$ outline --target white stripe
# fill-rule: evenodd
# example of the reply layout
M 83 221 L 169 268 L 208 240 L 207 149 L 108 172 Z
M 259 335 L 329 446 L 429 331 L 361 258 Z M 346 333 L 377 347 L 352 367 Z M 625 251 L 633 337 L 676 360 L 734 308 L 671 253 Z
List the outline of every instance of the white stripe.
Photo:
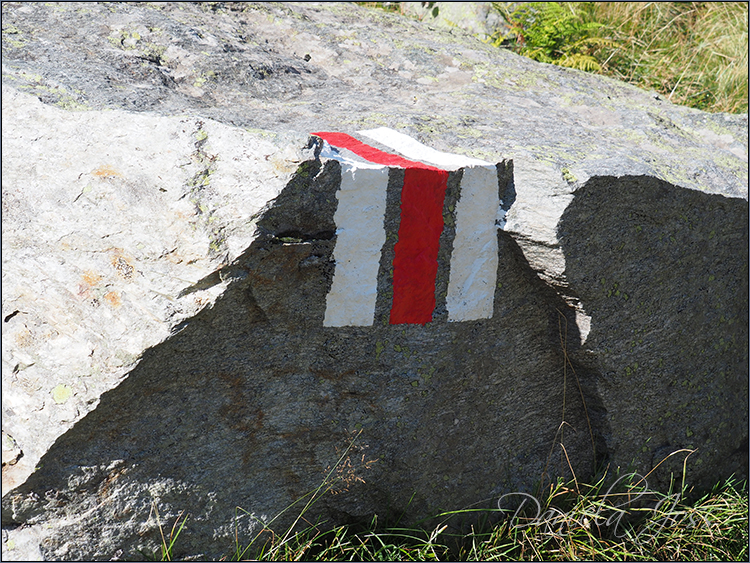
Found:
M 388 176 L 388 166 L 363 167 L 361 163 L 342 161 L 341 166 L 342 173 L 340 190 L 336 193 L 338 206 L 334 216 L 337 238 L 334 250 L 335 269 L 331 289 L 328 294 L 324 326 L 372 326 L 374 319 L 374 313 L 377 295 L 377 279 L 382 247 L 385 241 L 385 230 L 384 225 Z
M 438 151 L 422 144 L 408 136 L 386 127 L 358 132 L 360 134 L 400 153 L 409 159 L 418 160 L 437 166 L 446 170 L 455 170 L 462 167 L 473 166 L 495 166 L 491 163 L 481 160 L 459 155 Z
M 461 184 L 461 194 L 456 206 L 456 229 L 451 260 L 449 284 L 446 300 L 449 321 L 465 321 L 492 317 L 498 262 L 497 229 L 496 224 L 497 210 L 499 206 L 498 183 L 496 169 L 483 167 L 465 168 Z

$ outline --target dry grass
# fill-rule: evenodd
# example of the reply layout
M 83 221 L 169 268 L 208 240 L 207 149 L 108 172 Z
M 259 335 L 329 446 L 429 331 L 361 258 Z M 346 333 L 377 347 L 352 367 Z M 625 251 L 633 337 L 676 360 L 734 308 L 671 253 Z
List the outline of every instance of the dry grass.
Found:
M 617 48 L 603 48 L 597 57 L 603 62 L 603 72 L 639 86 L 659 91 L 673 102 L 706 110 L 736 113 L 748 111 L 748 4 L 744 2 L 593 2 L 591 6 L 590 18 L 604 25 L 597 32 L 607 35 L 617 43 Z

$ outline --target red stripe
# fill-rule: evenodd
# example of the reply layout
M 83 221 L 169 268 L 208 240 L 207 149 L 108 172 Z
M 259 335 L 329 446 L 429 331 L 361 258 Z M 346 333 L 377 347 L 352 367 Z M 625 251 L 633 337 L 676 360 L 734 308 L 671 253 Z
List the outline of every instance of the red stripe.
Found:
M 393 274 L 393 302 L 390 317 L 390 324 L 424 324 L 432 321 L 432 316 L 435 306 L 435 282 L 438 266 L 437 260 L 440 236 L 443 229 L 443 208 L 448 176 L 448 171 L 410 168 L 405 171 L 405 175 L 401 198 L 401 216 L 398 239 L 394 249 Z
M 332 132 L 318 132 L 311 134 L 317 136 L 328 142 L 330 145 L 346 149 L 371 162 L 382 165 L 391 166 L 395 166 L 403 168 L 417 168 L 431 170 L 441 170 L 419 162 L 409 160 L 397 155 L 388 153 L 381 151 L 362 142 L 347 134 Z
M 443 229 L 443 207 L 449 172 L 419 162 L 411 161 L 397 155 L 390 154 L 369 146 L 346 134 L 326 132 L 313 134 L 323 139 L 333 146 L 344 148 L 376 164 L 406 168 L 401 195 L 401 216 L 397 242 L 394 249 L 393 272 L 393 301 L 390 316 L 390 324 L 424 324 L 432 321 L 432 316 L 435 306 L 435 282 L 438 266 L 437 260 L 440 236 Z

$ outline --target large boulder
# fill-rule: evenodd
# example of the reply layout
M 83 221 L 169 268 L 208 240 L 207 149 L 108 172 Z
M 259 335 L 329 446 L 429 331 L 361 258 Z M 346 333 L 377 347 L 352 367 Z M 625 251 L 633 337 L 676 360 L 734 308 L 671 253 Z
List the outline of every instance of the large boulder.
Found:
M 424 29 L 418 21 L 346 4 L 187 3 L 133 4 L 3 3 L 3 559 L 111 559 L 158 547 L 161 525 L 190 514 L 175 555 L 217 557 L 231 550 L 236 532 L 246 538 L 325 480 L 331 487 L 308 515 L 338 523 L 368 521 L 375 514 L 412 521 L 466 506 L 490 507 L 505 492 L 531 491 L 558 476 L 585 478 L 606 467 L 649 473 L 650 486 L 666 488 L 679 470 L 688 449 L 687 481 L 699 491 L 732 474 L 747 478 L 748 294 L 747 115 L 709 114 L 669 104 L 657 96 L 608 79 L 532 62 L 459 34 Z M 433 223 L 420 217 L 414 233 L 435 232 L 431 297 L 403 291 L 403 272 L 418 271 L 421 258 L 405 253 L 408 176 L 426 171 L 446 179 Z M 360 150 L 359 141 L 393 156 L 386 162 Z M 286 527 L 300 506 L 273 522 Z

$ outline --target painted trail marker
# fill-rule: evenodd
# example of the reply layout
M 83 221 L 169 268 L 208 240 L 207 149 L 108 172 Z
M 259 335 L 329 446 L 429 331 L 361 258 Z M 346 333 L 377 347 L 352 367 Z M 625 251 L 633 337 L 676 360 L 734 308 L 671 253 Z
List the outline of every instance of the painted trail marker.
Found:
M 338 205 L 335 215 L 337 242 L 334 250 L 335 270 L 331 288 L 327 296 L 324 326 L 370 326 L 377 322 L 392 324 L 422 324 L 442 320 L 451 322 L 483 319 L 492 317 L 498 262 L 497 228 L 502 228 L 505 210 L 501 205 L 498 166 L 488 162 L 434 150 L 401 133 L 385 128 L 358 132 L 361 136 L 394 152 L 387 152 L 344 133 L 324 132 L 312 133 L 323 141 L 320 157 L 338 160 L 341 166 L 341 185 L 337 193 Z

